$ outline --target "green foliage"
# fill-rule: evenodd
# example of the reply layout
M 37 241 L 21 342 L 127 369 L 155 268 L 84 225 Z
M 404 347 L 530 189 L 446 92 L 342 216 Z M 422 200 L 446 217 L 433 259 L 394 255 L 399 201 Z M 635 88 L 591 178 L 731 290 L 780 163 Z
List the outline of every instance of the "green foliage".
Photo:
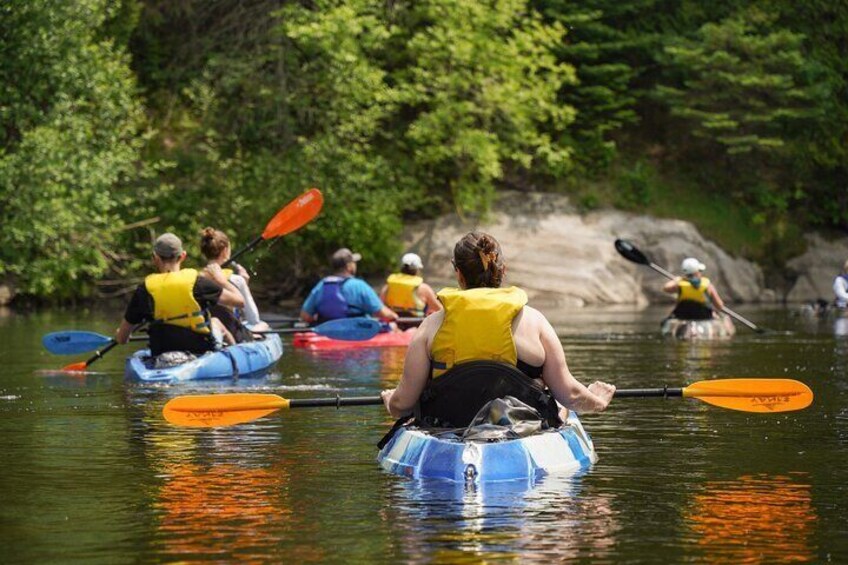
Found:
M 680 38 L 665 48 L 666 64 L 670 73 L 680 77 L 677 85 L 658 85 L 656 91 L 659 97 L 670 106 L 671 115 L 693 122 L 692 134 L 721 144 L 729 155 L 758 151 L 766 153 L 780 152 L 792 139 L 792 131 L 801 123 L 815 117 L 817 108 L 814 90 L 804 75 L 804 57 L 801 49 L 803 36 L 784 29 L 773 30 L 769 18 L 753 10 L 716 23 L 704 24 L 693 39 Z
M 118 203 L 129 196 L 118 188 L 138 175 L 136 164 L 142 142 L 143 110 L 134 95 L 135 83 L 125 54 L 108 39 L 96 39 L 97 29 L 116 9 L 115 3 L 99 0 L 83 0 L 65 3 L 23 1 L 9 3 L 0 12 L 0 28 L 10 32 L 0 38 L 0 106 L 3 125 L 3 151 L 0 155 L 0 223 L 3 227 L 0 244 L 0 275 L 15 277 L 22 292 L 42 296 L 73 296 L 85 288 L 83 283 L 106 273 L 116 230 L 122 223 L 115 210 Z

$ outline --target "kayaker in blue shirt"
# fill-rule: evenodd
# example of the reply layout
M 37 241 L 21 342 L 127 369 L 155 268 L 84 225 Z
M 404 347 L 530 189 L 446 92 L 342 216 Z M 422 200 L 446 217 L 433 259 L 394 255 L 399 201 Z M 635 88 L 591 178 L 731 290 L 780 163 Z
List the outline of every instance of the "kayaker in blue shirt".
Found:
M 508 395 L 515 397 L 539 411 L 540 417 L 555 426 L 562 418 L 556 403 L 580 413 L 603 411 L 614 395 L 615 387 L 598 381 L 586 387 L 573 376 L 567 365 L 561 342 L 552 326 L 540 312 L 526 305 L 527 295 L 516 287 L 501 288 L 505 267 L 500 245 L 491 235 L 471 231 L 456 244 L 452 260 L 459 288 L 442 290 L 437 294 L 444 308 L 423 320 L 410 345 L 405 360 L 402 378 L 397 388 L 383 391 L 382 395 L 386 408 L 393 417 L 400 418 L 413 414 L 420 424 L 453 427 L 466 426 L 485 402 Z
M 144 283 L 139 285 L 132 297 L 116 334 L 116 341 L 122 344 L 127 342 L 135 326 L 143 322 L 149 322 L 150 349 L 154 356 L 173 351 L 186 351 L 197 355 L 212 350 L 223 343 L 232 344 L 234 339 L 221 322 L 210 315 L 209 308 L 217 303 L 232 307 L 244 307 L 244 301 L 238 290 L 227 281 L 218 265 L 209 269 L 209 278 L 199 276 L 195 269 L 180 269 L 186 255 L 179 238 L 171 233 L 164 233 L 156 239 L 153 249 L 153 260 L 158 272 L 147 276 Z
M 363 280 L 356 277 L 357 263 L 361 258 L 360 253 L 353 253 L 349 248 L 341 248 L 334 253 L 331 259 L 331 264 L 334 274 L 323 279 L 313 288 L 303 305 L 300 315 L 303 320 L 309 323 L 322 322 L 340 318 L 362 316 L 372 316 L 393 322 L 399 317 L 396 313 L 384 305 L 374 290 Z

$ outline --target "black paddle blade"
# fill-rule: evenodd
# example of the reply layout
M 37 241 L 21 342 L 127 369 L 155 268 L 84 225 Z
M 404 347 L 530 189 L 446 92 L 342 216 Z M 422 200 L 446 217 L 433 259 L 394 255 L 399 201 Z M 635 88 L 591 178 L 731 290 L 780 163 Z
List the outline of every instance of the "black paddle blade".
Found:
M 651 264 L 647 257 L 627 240 L 621 239 L 615 239 L 615 248 L 623 257 L 633 262 L 645 265 Z

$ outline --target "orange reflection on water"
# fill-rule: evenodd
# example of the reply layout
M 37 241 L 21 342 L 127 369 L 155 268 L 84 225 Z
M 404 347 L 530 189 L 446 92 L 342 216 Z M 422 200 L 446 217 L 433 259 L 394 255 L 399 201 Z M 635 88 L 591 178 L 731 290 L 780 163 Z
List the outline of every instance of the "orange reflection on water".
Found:
M 739 477 L 736 481 L 707 483 L 703 492 L 695 496 L 689 518 L 690 528 L 697 536 L 698 545 L 707 551 L 707 560 L 711 563 L 769 563 L 793 561 L 810 561 L 815 559 L 815 548 L 811 539 L 817 516 L 811 502 L 811 486 L 804 475 L 778 476 L 756 475 Z
M 289 476 L 284 468 L 251 468 L 228 464 L 205 467 L 192 463 L 177 463 L 167 467 L 164 483 L 153 506 L 159 511 L 159 537 L 165 547 L 163 553 L 173 558 L 187 560 L 193 558 L 214 558 L 264 561 L 276 553 L 276 546 L 295 530 L 302 530 L 303 526 L 286 501 Z M 297 546 L 295 554 L 298 561 L 319 561 L 326 557 L 320 548 Z

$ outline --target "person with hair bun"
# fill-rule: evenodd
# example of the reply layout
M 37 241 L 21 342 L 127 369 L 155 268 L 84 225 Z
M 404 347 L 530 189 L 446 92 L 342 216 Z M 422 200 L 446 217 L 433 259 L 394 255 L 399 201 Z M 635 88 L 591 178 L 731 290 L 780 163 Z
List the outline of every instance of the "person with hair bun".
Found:
M 207 265 L 200 274 L 213 279 L 216 272 L 220 271 L 230 287 L 241 295 L 245 301 L 242 309 L 231 309 L 221 305 L 217 305 L 212 308 L 212 314 L 221 320 L 238 342 L 252 341 L 253 337 L 250 331 L 261 331 L 270 329 L 267 323 L 260 320 L 258 309 L 248 285 L 250 277 L 246 270 L 235 262 L 231 263 L 234 269 L 222 269 L 221 265 L 228 261 L 231 255 L 231 248 L 229 238 L 224 232 L 208 226 L 201 231 L 200 248 L 202 253 L 207 260 Z
M 446 288 L 437 293 L 444 309 L 424 319 L 406 354 L 402 378 L 396 389 L 384 390 L 382 395 L 387 411 L 396 418 L 413 416 L 419 426 L 462 427 L 468 425 L 483 405 L 496 398 L 511 396 L 536 409 L 542 419 L 553 427 L 563 422 L 560 406 L 582 413 L 603 411 L 616 391 L 614 386 L 601 382 L 585 387 L 571 374 L 560 342 L 552 326 L 539 311 L 527 305 L 527 293 L 514 286 L 501 288 L 506 268 L 501 247 L 492 235 L 471 231 L 455 245 L 452 262 L 460 288 Z

